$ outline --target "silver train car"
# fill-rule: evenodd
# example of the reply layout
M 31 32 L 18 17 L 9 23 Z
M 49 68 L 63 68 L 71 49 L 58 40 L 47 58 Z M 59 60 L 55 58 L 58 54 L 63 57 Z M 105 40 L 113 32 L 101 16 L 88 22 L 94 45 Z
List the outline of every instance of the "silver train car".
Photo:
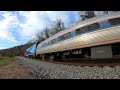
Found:
M 107 14 L 102 16 L 98 16 L 81 22 L 60 32 L 56 34 L 42 42 L 37 45 L 36 54 L 36 56 L 37 58 L 48 59 L 52 61 L 56 59 L 55 58 L 59 57 L 62 59 L 66 58 L 67 57 L 81 57 L 100 58 L 109 58 L 115 56 L 120 55 L 120 17 L 120 12 L 115 12 L 113 13 Z

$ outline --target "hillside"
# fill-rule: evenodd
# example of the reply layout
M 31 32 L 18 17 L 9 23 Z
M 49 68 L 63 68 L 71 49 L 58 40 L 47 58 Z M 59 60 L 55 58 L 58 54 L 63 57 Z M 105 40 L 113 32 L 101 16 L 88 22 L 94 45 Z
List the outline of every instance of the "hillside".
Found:
M 0 50 L 0 56 L 11 56 L 9 57 L 16 56 L 23 56 L 24 55 L 24 51 L 28 48 L 34 44 L 35 43 L 28 43 L 23 45 L 22 45 L 11 48 L 2 50 Z

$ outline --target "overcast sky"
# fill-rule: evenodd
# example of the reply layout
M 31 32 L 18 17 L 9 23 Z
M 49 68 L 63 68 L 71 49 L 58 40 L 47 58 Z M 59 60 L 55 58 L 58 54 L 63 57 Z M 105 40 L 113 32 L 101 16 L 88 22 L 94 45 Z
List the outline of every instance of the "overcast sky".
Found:
M 44 27 L 49 26 L 50 26 L 52 21 L 54 21 L 58 19 L 60 19 L 64 22 L 66 26 L 72 23 L 75 23 L 79 21 L 78 15 L 77 11 L 27 11 L 29 12 L 25 11 L 0 11 L 0 49 L 3 49 L 13 47 L 19 45 L 24 44 L 30 40 L 35 37 L 36 33 L 42 31 Z

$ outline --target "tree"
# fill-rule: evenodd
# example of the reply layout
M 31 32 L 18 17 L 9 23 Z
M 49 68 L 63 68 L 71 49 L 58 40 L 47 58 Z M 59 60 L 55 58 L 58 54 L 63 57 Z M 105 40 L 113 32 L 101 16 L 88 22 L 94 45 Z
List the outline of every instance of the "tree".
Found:
M 57 19 L 54 23 L 53 21 L 53 26 L 51 30 L 50 34 L 53 35 L 65 29 L 64 24 L 59 18 L 58 21 Z
M 85 11 L 85 14 L 88 19 L 94 17 L 95 17 L 95 15 L 94 11 Z
M 96 16 L 94 11 L 82 11 L 80 12 L 79 10 L 79 15 L 82 21 L 84 21 L 85 20 Z M 84 14 L 81 14 L 82 13 Z
M 108 14 L 110 12 L 108 11 L 103 11 L 103 14 Z
M 37 41 L 41 42 L 45 40 L 45 38 L 43 36 L 43 32 L 38 33 L 36 34 L 37 40 Z
M 43 31 L 36 34 L 37 41 L 41 42 L 50 37 L 50 33 L 51 29 L 50 30 L 47 26 L 42 30 Z
M 44 31 L 45 39 L 46 39 L 50 37 L 50 32 L 51 28 L 50 30 L 47 26 L 45 29 L 44 27 L 43 33 Z
M 49 28 L 46 26 L 43 30 L 43 31 L 36 34 L 37 42 L 41 42 L 55 34 L 65 29 L 64 24 L 59 18 L 57 21 L 56 19 L 55 23 L 54 21 L 51 28 Z
M 112 13 L 115 12 L 119 12 L 117 11 L 97 11 L 102 13 L 101 14 L 101 15 L 106 14 Z

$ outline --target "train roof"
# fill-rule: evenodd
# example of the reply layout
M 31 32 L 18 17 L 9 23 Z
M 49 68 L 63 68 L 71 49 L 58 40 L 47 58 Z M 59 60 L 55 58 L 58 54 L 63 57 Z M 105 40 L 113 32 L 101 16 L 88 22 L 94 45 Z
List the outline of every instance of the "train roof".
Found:
M 88 19 L 84 21 L 82 21 L 78 23 L 77 24 L 67 28 L 62 31 L 61 31 L 58 33 L 54 35 L 40 43 L 39 44 L 41 45 L 47 42 L 49 42 L 49 41 L 54 39 L 69 32 L 74 31 L 74 30 L 87 25 L 97 22 L 108 20 L 108 19 L 120 17 L 120 12 L 114 12 L 112 13 L 111 13 L 99 16 Z

